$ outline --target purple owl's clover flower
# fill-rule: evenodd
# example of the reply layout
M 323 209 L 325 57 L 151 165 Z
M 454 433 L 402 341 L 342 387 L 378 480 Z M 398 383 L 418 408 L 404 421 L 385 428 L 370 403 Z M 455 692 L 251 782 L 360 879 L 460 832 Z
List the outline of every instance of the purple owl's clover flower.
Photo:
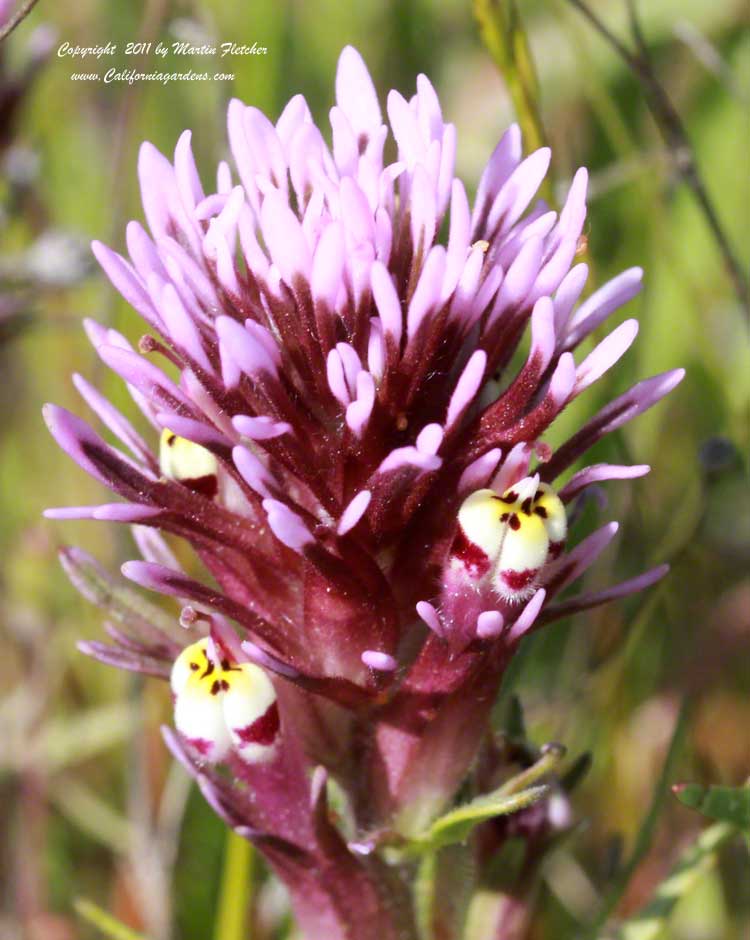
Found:
M 153 429 L 145 438 L 81 376 L 74 379 L 85 401 L 131 455 L 108 445 L 84 421 L 53 405 L 44 411 L 53 436 L 82 467 L 126 502 L 47 511 L 53 518 L 90 518 L 131 523 L 144 560 L 127 562 L 123 573 L 139 585 L 181 599 L 189 643 L 185 650 L 155 627 L 136 638 L 113 630 L 114 645 L 84 643 L 87 652 L 119 667 L 172 676 L 178 734 L 166 733 L 169 746 L 195 776 L 210 803 L 228 824 L 255 841 L 288 885 L 307 940 L 345 938 L 389 940 L 415 935 L 409 899 L 378 851 L 362 852 L 373 832 L 415 837 L 450 803 L 477 754 L 503 672 L 523 635 L 549 621 L 650 586 L 666 572 L 663 566 L 611 588 L 555 603 L 555 597 L 589 567 L 616 532 L 612 522 L 568 550 L 566 505 L 593 482 L 641 476 L 649 467 L 596 465 L 579 471 L 557 492 L 553 482 L 601 438 L 656 403 L 682 379 L 680 370 L 643 381 L 611 403 L 554 452 L 540 439 L 559 413 L 618 360 L 636 338 L 636 321 L 623 322 L 576 365 L 572 351 L 640 289 L 641 271 L 631 268 L 579 304 L 588 268 L 574 262 L 585 216 L 586 171 L 578 171 L 559 215 L 541 203 L 528 207 L 550 164 L 547 148 L 522 159 L 519 129 L 508 129 L 489 160 L 471 210 L 463 184 L 454 177 L 455 127 L 444 123 L 435 91 L 423 75 L 410 102 L 392 90 L 386 108 L 399 159 L 383 164 L 387 130 L 370 76 L 357 51 L 347 47 L 339 58 L 330 150 L 300 95 L 290 101 L 275 126 L 257 109 L 231 101 L 227 127 L 238 180 L 225 162 L 218 167 L 216 192 L 205 194 L 184 132 L 171 163 L 149 143 L 140 150 L 139 175 L 150 236 L 137 221 L 127 227 L 129 261 L 98 242 L 93 251 L 113 284 L 149 325 L 140 352 L 161 354 L 180 373 L 176 382 L 113 330 L 89 321 L 87 331 L 98 354 L 124 381 Z M 213 579 L 209 586 L 182 571 L 158 530 L 186 538 Z M 349 828 L 333 824 L 326 803 L 326 772 L 348 799 Z M 529 324 L 532 342 L 524 365 L 512 376 L 510 365 Z M 445 244 L 437 241 L 447 215 Z

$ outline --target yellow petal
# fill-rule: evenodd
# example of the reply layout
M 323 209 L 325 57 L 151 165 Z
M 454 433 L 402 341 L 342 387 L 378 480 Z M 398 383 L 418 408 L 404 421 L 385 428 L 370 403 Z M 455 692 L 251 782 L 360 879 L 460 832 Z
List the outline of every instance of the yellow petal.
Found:
M 549 547 L 549 540 L 543 520 L 537 514 L 529 514 L 519 511 L 511 515 L 493 578 L 495 589 L 508 600 L 521 600 L 529 596 L 536 587 L 538 573 L 546 561 Z
M 170 682 L 172 690 L 176 696 L 182 690 L 191 676 L 203 672 L 210 661 L 207 652 L 209 641 L 205 638 L 185 648 L 175 661 L 171 671 Z
M 458 514 L 458 520 L 464 535 L 471 544 L 478 547 L 492 560 L 496 557 L 501 548 L 506 526 L 500 521 L 501 517 L 509 509 L 492 489 L 484 489 L 473 492 L 463 503 Z
M 212 495 L 215 491 L 218 463 L 216 457 L 204 447 L 177 435 L 167 429 L 163 429 L 160 440 L 159 459 L 161 473 L 166 478 L 183 483 L 202 492 L 206 491 L 206 495 Z
M 545 513 L 544 522 L 551 545 L 558 545 L 562 547 L 567 535 L 567 519 L 565 507 L 561 500 L 550 486 L 546 484 L 540 484 L 534 505 L 535 509 L 543 509 Z

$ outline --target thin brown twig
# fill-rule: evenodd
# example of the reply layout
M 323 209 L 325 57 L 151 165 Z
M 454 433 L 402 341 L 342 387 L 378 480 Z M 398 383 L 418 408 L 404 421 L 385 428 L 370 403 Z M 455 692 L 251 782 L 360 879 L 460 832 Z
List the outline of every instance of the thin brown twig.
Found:
M 696 162 L 693 146 L 677 111 L 655 73 L 651 57 L 640 25 L 634 0 L 626 0 L 631 30 L 637 51 L 632 52 L 599 18 L 583 0 L 567 0 L 585 17 L 626 63 L 643 87 L 647 102 L 679 175 L 692 192 L 699 205 L 721 254 L 743 311 L 750 323 L 750 283 L 731 246 L 702 178 Z
M 27 0 L 11 17 L 0 29 L 0 43 L 26 18 L 38 1 L 39 0 Z

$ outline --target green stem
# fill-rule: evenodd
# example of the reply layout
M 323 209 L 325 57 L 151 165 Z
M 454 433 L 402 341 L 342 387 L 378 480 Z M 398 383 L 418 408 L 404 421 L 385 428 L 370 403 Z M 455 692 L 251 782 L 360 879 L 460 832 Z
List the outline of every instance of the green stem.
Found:
M 551 743 L 545 746 L 541 757 L 530 767 L 510 779 L 497 792 L 503 796 L 516 794 L 528 789 L 543 777 L 557 768 L 565 755 L 565 748 L 558 744 Z
M 252 901 L 253 879 L 255 864 L 254 849 L 250 842 L 230 830 L 227 834 L 225 846 L 225 856 L 216 919 L 214 929 L 214 940 L 252 940 L 248 931 L 247 916 Z

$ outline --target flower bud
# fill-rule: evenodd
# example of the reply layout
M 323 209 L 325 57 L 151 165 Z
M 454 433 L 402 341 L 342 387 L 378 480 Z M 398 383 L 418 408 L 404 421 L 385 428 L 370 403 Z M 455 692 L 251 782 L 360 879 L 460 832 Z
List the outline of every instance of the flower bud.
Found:
M 478 490 L 466 498 L 458 513 L 459 528 L 451 553 L 451 568 L 461 569 L 470 580 L 479 583 L 489 582 L 494 591 L 507 601 L 516 602 L 528 598 L 538 586 L 539 575 L 546 562 L 561 553 L 567 533 L 565 508 L 556 493 L 546 484 L 540 483 L 537 475 L 523 479 L 500 495 L 489 489 Z
M 235 663 L 220 657 L 212 640 L 203 639 L 186 648 L 175 661 L 171 675 L 171 684 L 174 695 L 175 725 L 190 746 L 209 762 L 217 763 L 226 759 L 232 751 L 249 763 L 262 763 L 274 757 L 279 728 L 279 718 L 274 687 L 263 669 L 251 663 Z
M 162 475 L 168 479 L 181 483 L 190 489 L 212 499 L 218 491 L 218 463 L 216 457 L 204 447 L 176 434 L 165 427 L 160 437 L 159 462 Z

